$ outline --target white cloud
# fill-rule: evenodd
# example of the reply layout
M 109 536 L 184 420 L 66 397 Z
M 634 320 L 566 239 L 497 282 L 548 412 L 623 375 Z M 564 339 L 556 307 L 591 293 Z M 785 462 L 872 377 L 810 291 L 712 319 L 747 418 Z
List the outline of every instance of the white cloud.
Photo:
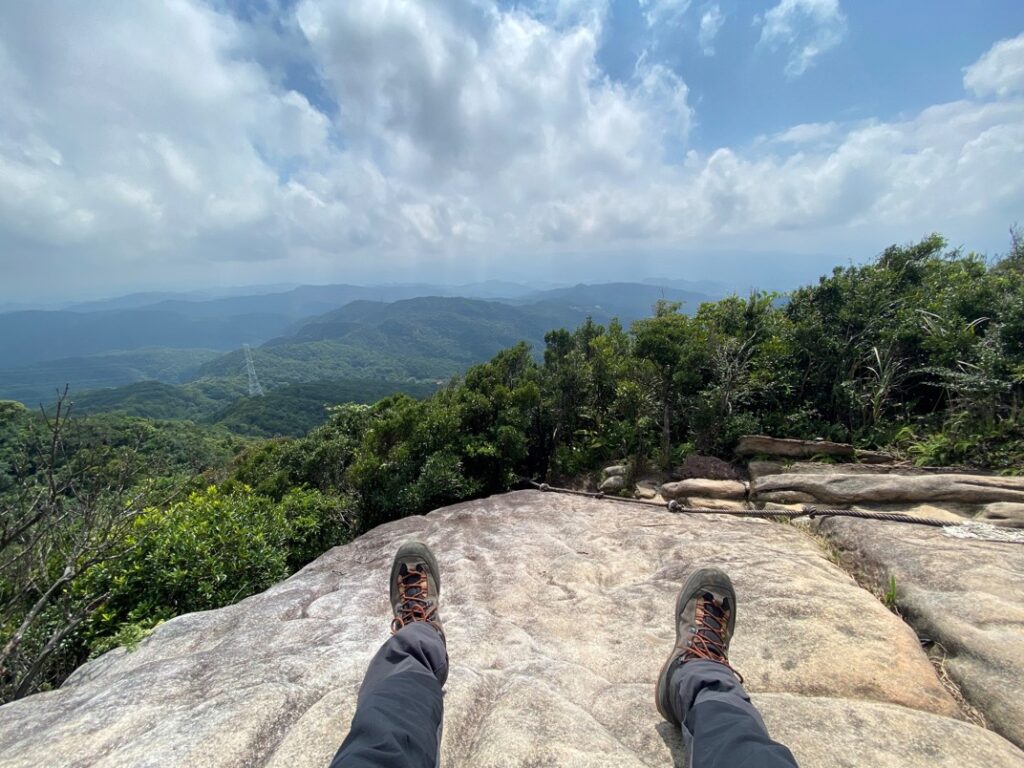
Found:
M 995 96 L 1000 98 L 1015 94 L 1024 93 L 1024 33 L 1016 37 L 998 42 L 976 62 L 965 69 L 964 80 L 964 87 L 979 97 Z
M 714 43 L 721 28 L 724 23 L 725 17 L 717 3 L 710 6 L 702 15 L 700 22 L 698 37 L 698 41 L 705 56 L 712 56 L 715 52 Z
M 803 145 L 825 141 L 836 137 L 840 125 L 834 122 L 826 123 L 812 123 L 795 125 L 771 137 L 772 142 L 782 144 Z
M 428 188 L 434 193 L 434 229 L 424 229 L 425 212 L 418 207 L 412 232 L 438 232 L 435 242 L 453 243 L 451 200 L 468 201 L 480 209 L 478 221 L 498 229 L 509 226 L 526 237 L 537 229 L 516 214 L 534 202 L 572 195 L 575 189 L 627 176 L 661 164 L 665 142 L 685 140 L 692 120 L 685 82 L 665 67 L 640 63 L 633 83 L 626 86 L 610 82 L 597 67 L 598 28 L 587 23 L 560 30 L 526 13 L 473 5 L 380 3 L 375 0 L 351 0 L 343 5 L 306 0 L 297 13 L 340 107 L 345 137 L 352 147 L 375 158 L 392 183 L 415 195 Z
M 112 1 L 73 6 L 56 2 L 0 5 L 0 231 L 0 269 L 9 292 L 39 292 L 55 284 L 116 291 L 112 281 L 227 279 L 237 284 L 268 280 L 403 278 L 409 264 L 475 259 L 477 265 L 535 268 L 561 253 L 721 247 L 832 249 L 854 243 L 870 249 L 939 229 L 976 234 L 1002 230 L 1024 210 L 1024 101 L 1014 89 L 1005 41 L 966 69 L 965 89 L 989 100 L 966 98 L 893 121 L 800 124 L 746 145 L 701 152 L 686 147 L 695 118 L 686 81 L 669 67 L 642 59 L 628 82 L 611 81 L 597 64 L 602 15 L 538 16 L 483 0 L 405 3 L 394 0 L 304 0 L 296 10 L 292 34 L 329 98 L 318 107 L 259 62 L 243 23 L 186 0 L 126 6 Z
M 769 45 L 772 49 L 785 48 L 789 50 L 785 72 L 788 77 L 798 77 L 811 67 L 819 56 L 839 44 L 846 34 L 846 19 L 837 0 L 782 0 L 763 15 L 760 43 Z
M 680 24 L 685 16 L 691 4 L 691 0 L 639 0 L 639 5 L 649 26 L 663 25 L 674 26 Z

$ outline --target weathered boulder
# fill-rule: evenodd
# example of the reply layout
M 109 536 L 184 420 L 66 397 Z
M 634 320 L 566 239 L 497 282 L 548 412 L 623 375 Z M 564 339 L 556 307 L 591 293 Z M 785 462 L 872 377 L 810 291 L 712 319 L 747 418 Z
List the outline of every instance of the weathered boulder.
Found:
M 781 473 L 787 469 L 781 461 L 757 460 L 753 460 L 747 463 L 747 468 L 750 479 L 752 481 L 760 477 Z
M 817 527 L 841 553 L 843 560 L 882 591 L 895 579 L 898 607 L 921 636 L 937 643 L 946 653 L 945 669 L 971 703 L 980 710 L 994 729 L 1017 744 L 1024 745 L 1024 545 L 953 539 L 938 529 L 892 523 L 834 518 L 822 521 Z
M 893 455 L 886 452 L 861 449 L 855 449 L 854 456 L 857 461 L 866 464 L 886 464 L 892 462 L 894 459 Z
M 651 500 L 657 498 L 659 494 L 658 488 L 654 486 L 638 483 L 635 492 L 635 497 L 646 500 Z
M 0 707 L 0 756 L 5 768 L 79 766 L 324 766 L 346 734 L 366 664 L 388 634 L 387 575 L 394 550 L 406 537 L 419 536 L 435 547 L 443 573 L 442 603 L 451 660 L 441 763 L 450 768 L 511 768 L 533 766 L 661 766 L 686 764 L 678 732 L 659 719 L 653 700 L 653 682 L 675 635 L 671 619 L 676 591 L 691 569 L 716 562 L 731 573 L 739 594 L 738 623 L 731 654 L 773 733 L 792 748 L 802 768 L 853 766 L 1021 766 L 1024 754 L 998 735 L 956 719 L 959 710 L 938 680 L 911 629 L 825 556 L 817 542 L 795 527 L 756 520 L 675 515 L 655 508 L 524 490 L 383 525 L 352 543 L 332 550 L 280 585 L 228 608 L 176 618 L 159 627 L 134 652 L 114 651 L 83 667 L 62 688 Z M 1020 666 L 1006 684 L 1020 684 Z
M 737 499 L 709 498 L 694 496 L 692 497 L 685 497 L 677 500 L 684 506 L 699 508 L 726 510 L 741 510 L 749 508 L 744 500 Z
M 990 476 L 951 474 L 908 476 L 889 474 L 878 475 L 832 474 L 820 475 L 784 473 L 759 478 L 752 483 L 752 493 L 757 499 L 780 501 L 778 493 L 805 494 L 820 503 L 844 505 L 865 503 L 952 502 L 978 504 L 1002 501 L 1024 502 L 1024 477 Z
M 902 504 L 898 505 L 888 504 L 866 504 L 853 506 L 852 509 L 870 512 L 895 513 L 911 517 L 936 520 L 943 520 L 952 524 L 963 523 L 966 517 L 960 512 L 958 505 L 924 504 Z
M 661 485 L 661 493 L 665 498 L 674 499 L 693 496 L 724 499 L 745 499 L 747 495 L 747 484 L 741 481 L 694 479 L 688 479 Z
M 738 469 L 728 462 L 713 456 L 693 454 L 686 457 L 673 473 L 673 478 L 681 480 L 695 478 L 700 478 L 718 480 L 738 480 L 742 478 Z
M 603 492 L 615 493 L 624 489 L 626 485 L 626 478 L 622 475 L 612 475 L 604 479 L 599 486 L 599 490 Z
M 819 461 L 796 461 L 782 466 L 780 470 L 772 474 L 780 473 L 829 475 L 836 474 L 867 474 L 871 475 L 895 473 L 913 475 L 923 475 L 927 472 L 903 465 L 867 464 L 846 463 L 838 464 Z
M 748 466 L 759 465 L 766 465 L 766 470 L 758 473 L 762 475 L 784 473 L 807 474 L 891 474 L 911 476 L 932 476 L 940 474 L 972 475 L 991 476 L 995 473 L 975 470 L 969 471 L 953 467 L 921 467 L 906 463 L 894 463 L 875 464 L 844 462 L 839 464 L 831 462 L 807 460 L 784 462 L 778 461 L 755 461 L 749 462 Z
M 1004 502 L 997 502 L 985 505 L 976 516 L 977 520 L 982 520 L 996 524 L 1019 528 L 1024 528 L 1024 503 Z
M 770 502 L 780 504 L 813 504 L 818 500 L 809 493 L 798 491 L 781 490 L 783 491 L 770 491 L 758 493 L 752 493 L 750 496 L 758 502 Z
M 777 438 L 760 435 L 747 435 L 739 438 L 735 451 L 740 456 L 764 455 L 787 458 L 808 458 L 825 455 L 839 457 L 853 458 L 855 453 L 852 445 L 822 440 L 801 440 L 785 438 Z
M 624 476 L 627 474 L 627 467 L 624 463 L 610 466 L 604 468 L 603 472 L 605 477 Z

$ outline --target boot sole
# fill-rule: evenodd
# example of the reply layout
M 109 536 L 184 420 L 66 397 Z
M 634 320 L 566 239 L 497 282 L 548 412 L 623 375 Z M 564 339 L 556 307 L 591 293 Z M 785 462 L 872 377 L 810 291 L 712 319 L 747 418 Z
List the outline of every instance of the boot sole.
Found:
M 725 592 L 729 595 L 733 606 L 727 626 L 730 639 L 735 628 L 736 606 L 735 592 L 729 577 L 718 568 L 703 568 L 691 574 L 677 595 L 673 620 L 676 627 L 676 643 L 661 669 L 656 687 L 655 703 L 659 712 L 665 720 L 677 726 L 682 725 L 672 712 L 669 696 L 669 679 L 668 671 L 673 662 L 679 655 L 678 649 L 680 644 L 679 617 L 690 598 L 703 587 L 708 587 Z
M 416 558 L 426 562 L 436 585 L 437 594 L 434 598 L 440 600 L 441 588 L 441 572 L 435 556 L 427 544 L 418 540 L 411 540 L 402 544 L 394 558 L 389 581 L 391 602 L 393 606 L 397 598 L 396 589 L 396 577 L 401 563 L 407 559 Z

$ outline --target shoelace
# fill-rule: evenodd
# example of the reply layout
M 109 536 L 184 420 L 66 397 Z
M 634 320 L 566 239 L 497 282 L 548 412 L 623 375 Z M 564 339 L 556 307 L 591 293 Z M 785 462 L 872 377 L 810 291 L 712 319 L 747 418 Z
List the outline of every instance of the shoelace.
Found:
M 691 638 L 683 655 L 684 661 L 699 658 L 723 664 L 733 672 L 742 684 L 744 677 L 729 663 L 725 650 L 724 634 L 728 625 L 730 612 L 726 610 L 711 597 L 709 593 L 705 593 L 698 600 L 695 617 L 697 625 L 696 631 Z
M 392 634 L 396 633 L 403 627 L 410 623 L 417 621 L 426 621 L 439 630 L 440 626 L 434 619 L 437 612 L 437 606 L 429 598 L 427 573 L 418 567 L 409 571 L 404 564 L 400 567 L 406 571 L 403 575 L 400 571 L 398 586 L 399 590 L 400 607 L 392 622 Z

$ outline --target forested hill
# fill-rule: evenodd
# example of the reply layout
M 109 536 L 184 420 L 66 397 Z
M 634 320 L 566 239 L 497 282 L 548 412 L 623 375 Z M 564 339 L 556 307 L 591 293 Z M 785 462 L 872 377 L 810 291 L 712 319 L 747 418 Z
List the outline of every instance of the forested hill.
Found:
M 705 303 L 691 316 L 669 301 L 629 326 L 583 320 L 577 327 L 549 330 L 533 350 L 523 343 L 506 348 L 421 399 L 398 393 L 369 404 L 338 404 L 324 424 L 297 438 L 265 440 L 233 436 L 222 426 L 104 416 L 75 419 L 50 409 L 46 418 L 14 403 L 0 404 L 0 561 L 9 565 L 0 576 L 0 695 L 9 698 L 56 685 L 84 660 L 116 645 L 132 644 L 157 624 L 180 613 L 221 606 L 265 589 L 329 548 L 387 521 L 508 489 L 522 476 L 580 482 L 613 459 L 632 476 L 653 469 L 669 470 L 693 455 L 731 459 L 738 435 L 754 433 L 807 439 L 826 438 L 887 451 L 905 461 L 1020 474 L 1024 465 L 1024 242 L 1017 238 L 999 261 L 947 249 L 940 236 L 913 245 L 889 248 L 867 265 L 841 268 L 786 297 L 758 293 Z M 486 352 L 474 333 L 476 303 L 463 304 L 451 343 L 437 338 L 436 329 L 378 315 L 381 307 L 369 303 L 294 330 L 290 340 L 256 349 L 256 367 L 280 349 L 281 375 L 322 349 L 357 350 L 368 365 L 391 359 L 395 371 L 436 371 L 436 362 L 413 351 Z M 490 333 L 530 336 L 541 331 L 535 317 L 516 327 L 516 307 Z M 410 303 L 424 323 L 440 307 L 426 300 Z M 334 352 L 317 363 L 341 369 Z M 304 332 L 318 340 L 294 340 Z
M 484 360 L 499 349 L 522 339 L 538 345 L 549 327 L 574 326 L 587 315 L 602 321 L 616 315 L 625 322 L 647 315 L 656 299 L 681 301 L 688 313 L 714 297 L 704 292 L 655 284 L 580 285 L 549 291 L 508 283 L 484 283 L 458 287 L 418 285 L 370 286 L 305 286 L 277 293 L 232 296 L 209 299 L 143 294 L 84 304 L 65 310 L 0 312 L 0 398 L 13 398 L 34 406 L 68 383 L 74 393 L 153 380 L 169 384 L 182 384 L 210 375 L 233 380 L 219 383 L 220 399 L 245 392 L 240 347 L 276 339 L 275 346 L 318 340 L 338 343 L 289 351 L 279 350 L 266 361 L 268 384 L 306 383 L 326 378 L 373 378 L 383 380 L 442 377 L 463 370 L 467 364 Z M 392 345 L 419 362 L 407 367 L 387 354 Z M 197 367 L 232 349 L 237 353 L 202 372 Z M 357 330 L 346 321 L 358 321 L 363 327 L 344 341 L 342 330 Z M 351 360 L 339 360 L 338 344 L 353 356 Z M 384 324 L 386 314 L 394 314 L 392 324 Z M 428 330 L 416 335 L 413 324 Z M 451 296 L 463 289 L 470 297 Z
M 390 303 L 354 302 L 332 312 L 303 322 L 292 334 L 271 340 L 254 352 L 261 379 L 270 384 L 363 375 L 384 379 L 438 379 L 460 373 L 470 364 L 486 360 L 500 350 L 523 340 L 539 349 L 548 330 L 557 327 L 576 327 L 588 317 L 582 311 L 560 305 L 543 304 L 518 307 L 496 302 L 456 298 L 425 297 Z M 199 368 L 197 378 L 231 375 L 243 365 L 240 351 L 206 363 Z

